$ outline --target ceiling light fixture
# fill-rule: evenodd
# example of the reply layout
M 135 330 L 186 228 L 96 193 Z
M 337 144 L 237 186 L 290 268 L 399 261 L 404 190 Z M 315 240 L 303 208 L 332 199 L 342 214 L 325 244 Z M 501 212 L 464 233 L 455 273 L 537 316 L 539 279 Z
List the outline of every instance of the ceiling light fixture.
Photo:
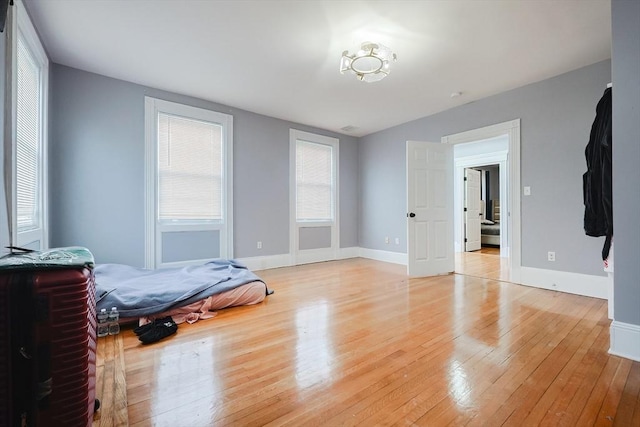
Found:
M 348 71 L 353 72 L 358 80 L 368 82 L 373 82 L 381 80 L 390 73 L 390 61 L 396 61 L 397 57 L 388 47 L 379 44 L 368 42 L 364 42 L 358 52 L 350 55 L 347 50 L 343 51 L 340 66 L 340 72 L 343 74 Z

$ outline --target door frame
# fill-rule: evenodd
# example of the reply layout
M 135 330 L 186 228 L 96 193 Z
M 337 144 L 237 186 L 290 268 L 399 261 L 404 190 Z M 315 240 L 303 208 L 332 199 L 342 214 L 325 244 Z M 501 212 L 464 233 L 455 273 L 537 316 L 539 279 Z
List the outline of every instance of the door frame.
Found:
M 510 243 L 507 250 L 510 273 L 510 281 L 519 283 L 521 279 L 521 199 L 520 190 L 521 186 L 520 171 L 521 162 L 520 149 L 520 118 L 484 127 L 442 137 L 440 142 L 452 145 L 489 139 L 505 135 L 508 135 L 508 151 L 507 158 L 508 180 L 509 184 L 507 193 L 508 199 L 506 206 L 501 202 L 503 217 L 507 217 L 507 234 L 510 238 Z

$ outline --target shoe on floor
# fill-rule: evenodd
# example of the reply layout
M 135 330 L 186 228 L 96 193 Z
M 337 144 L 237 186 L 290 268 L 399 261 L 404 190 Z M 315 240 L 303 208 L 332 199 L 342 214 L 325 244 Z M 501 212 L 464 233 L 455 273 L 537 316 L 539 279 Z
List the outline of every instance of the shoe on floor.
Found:
M 143 333 L 139 336 L 139 340 L 144 344 L 149 344 L 154 343 L 160 340 L 176 333 L 178 327 L 171 317 L 168 317 L 163 319 L 157 319 L 150 325 L 154 325 L 150 329 Z
M 147 332 L 151 330 L 155 325 L 164 323 L 169 321 L 173 321 L 171 317 L 165 317 L 163 318 L 157 318 L 155 319 L 151 322 L 137 327 L 133 330 L 136 335 L 140 336 Z

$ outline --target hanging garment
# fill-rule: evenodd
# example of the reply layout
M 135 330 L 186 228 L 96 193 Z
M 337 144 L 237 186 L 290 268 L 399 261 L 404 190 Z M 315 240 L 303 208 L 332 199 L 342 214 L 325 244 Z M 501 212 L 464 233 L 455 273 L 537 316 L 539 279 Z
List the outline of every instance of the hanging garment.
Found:
M 612 202 L 612 89 L 607 87 L 596 108 L 596 117 L 591 129 L 590 138 L 585 150 L 585 154 L 587 166 L 587 171 L 583 176 L 583 193 L 585 209 L 584 220 L 584 228 L 587 235 L 596 237 L 606 236 L 605 242 L 602 253 L 603 260 L 608 257 L 613 231 Z

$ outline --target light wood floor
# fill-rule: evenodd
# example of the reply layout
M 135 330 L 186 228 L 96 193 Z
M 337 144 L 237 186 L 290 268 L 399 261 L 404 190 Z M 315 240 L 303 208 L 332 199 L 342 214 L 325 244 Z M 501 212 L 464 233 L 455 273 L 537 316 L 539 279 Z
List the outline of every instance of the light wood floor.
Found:
M 509 281 L 510 275 L 508 259 L 500 257 L 500 248 L 494 247 L 482 247 L 480 250 L 472 252 L 463 252 L 455 254 L 455 269 L 456 273 L 477 277 L 492 279 L 502 281 Z
M 640 426 L 640 363 L 608 355 L 609 329 L 606 301 L 457 274 L 425 279 L 407 279 L 404 267 L 360 258 L 257 272 L 276 292 L 259 305 L 221 310 L 215 318 L 190 325 L 180 325 L 177 335 L 149 346 L 142 346 L 129 328 L 119 335 L 100 340 L 98 348 L 98 394 L 104 405 L 93 425 L 171 426 L 254 425 L 330 426 L 353 425 L 457 425 Z

